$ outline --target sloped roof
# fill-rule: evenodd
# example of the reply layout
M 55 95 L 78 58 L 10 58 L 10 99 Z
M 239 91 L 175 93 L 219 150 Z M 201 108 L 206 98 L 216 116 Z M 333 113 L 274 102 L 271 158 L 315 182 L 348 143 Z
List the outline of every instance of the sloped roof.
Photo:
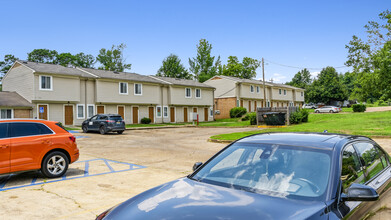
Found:
M 1 93 L 0 91 L 0 106 L 5 107 L 27 107 L 32 108 L 32 104 L 30 103 L 25 99 L 17 93 L 15 92 L 2 91 Z
M 245 83 L 258 84 L 263 85 L 263 81 L 262 80 L 250 79 L 243 79 L 235 77 L 230 76 L 218 75 L 214 77 L 217 77 L 224 78 L 232 80 L 238 82 Z M 270 86 L 283 87 L 293 89 L 305 90 L 304 89 L 287 85 L 283 84 L 273 83 L 269 82 L 265 82 L 265 85 Z
M 135 73 L 124 72 L 120 72 L 103 70 L 87 68 L 77 68 L 88 72 L 93 74 L 100 78 L 118 79 L 121 80 L 128 80 L 142 82 L 146 82 L 164 84 L 166 84 L 156 79 L 154 79 L 148 76 Z
M 149 76 L 152 78 L 156 78 L 161 80 L 167 83 L 175 85 L 187 86 L 198 87 L 209 88 L 214 89 L 214 87 L 208 85 L 203 83 L 201 83 L 195 80 L 182 79 L 176 78 L 165 77 L 155 76 Z
M 36 72 L 42 73 L 53 74 L 68 75 L 85 77 L 90 78 L 97 78 L 95 77 L 94 77 L 90 74 L 84 72 L 76 68 L 70 67 L 65 67 L 60 65 L 54 64 L 49 64 L 33 62 L 28 61 L 18 60 L 17 62 L 35 71 Z

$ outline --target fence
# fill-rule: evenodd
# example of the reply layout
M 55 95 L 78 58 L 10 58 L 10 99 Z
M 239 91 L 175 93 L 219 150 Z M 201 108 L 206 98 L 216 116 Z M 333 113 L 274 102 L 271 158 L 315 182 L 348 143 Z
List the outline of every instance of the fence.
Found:
M 264 119 L 262 116 L 262 114 L 269 112 L 279 112 L 286 113 L 286 122 L 288 126 L 289 124 L 289 116 L 294 112 L 299 111 L 299 107 L 295 106 L 293 107 L 271 107 L 257 108 L 257 124 L 259 124 L 264 123 Z

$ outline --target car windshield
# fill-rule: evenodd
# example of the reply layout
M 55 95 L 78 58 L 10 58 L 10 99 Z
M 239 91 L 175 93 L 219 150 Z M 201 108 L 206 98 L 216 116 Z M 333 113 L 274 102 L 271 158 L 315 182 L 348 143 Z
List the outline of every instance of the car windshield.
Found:
M 321 200 L 325 194 L 328 184 L 330 169 L 330 151 L 312 148 L 287 146 L 267 144 L 257 144 L 235 143 L 219 154 L 189 178 L 199 181 L 221 186 L 243 190 L 272 196 L 283 197 L 306 200 L 312 199 Z

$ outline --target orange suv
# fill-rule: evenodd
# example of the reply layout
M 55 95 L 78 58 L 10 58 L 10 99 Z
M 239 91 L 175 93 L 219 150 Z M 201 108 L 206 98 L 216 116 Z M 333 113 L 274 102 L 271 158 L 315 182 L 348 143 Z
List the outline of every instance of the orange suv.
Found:
M 64 129 L 60 123 L 52 121 L 28 119 L 12 119 L 10 120 L 0 120 L 0 174 L 12 173 L 16 172 L 34 170 L 40 170 L 46 177 L 53 178 L 62 176 L 67 170 L 69 164 L 75 162 L 79 157 L 79 150 L 77 146 L 75 137 Z

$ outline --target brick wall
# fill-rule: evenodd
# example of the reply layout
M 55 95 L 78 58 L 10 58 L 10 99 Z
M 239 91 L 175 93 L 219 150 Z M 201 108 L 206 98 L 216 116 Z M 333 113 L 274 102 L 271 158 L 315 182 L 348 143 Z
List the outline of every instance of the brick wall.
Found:
M 14 109 L 14 118 L 32 118 L 32 110 L 28 109 Z
M 219 110 L 220 111 L 220 115 L 215 115 L 215 119 L 221 119 L 230 118 L 229 112 L 232 108 L 236 107 L 236 98 L 234 97 L 230 98 L 221 98 L 215 99 L 215 110 Z

